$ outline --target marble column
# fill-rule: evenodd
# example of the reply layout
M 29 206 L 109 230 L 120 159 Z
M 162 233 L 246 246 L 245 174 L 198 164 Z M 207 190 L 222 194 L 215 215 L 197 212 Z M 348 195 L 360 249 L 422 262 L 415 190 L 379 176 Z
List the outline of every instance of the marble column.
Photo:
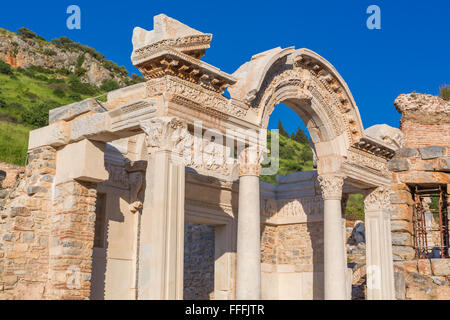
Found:
M 183 270 L 184 248 L 184 209 L 185 187 L 185 169 L 184 165 L 173 151 L 178 143 L 182 142 L 187 133 L 187 125 L 175 118 L 164 117 L 151 119 L 141 123 L 141 127 L 146 134 L 149 158 L 146 176 L 146 182 L 145 197 L 140 225 L 139 244 L 138 278 L 137 283 L 139 300 L 183 300 Z
M 240 165 L 238 221 L 237 240 L 236 298 L 238 300 L 261 300 L 261 264 L 260 241 L 260 202 L 259 179 L 261 168 L 261 152 L 255 148 L 247 148 L 241 152 L 239 159 Z
M 366 241 L 366 257 L 367 279 L 367 300 L 391 300 L 395 299 L 395 292 L 393 262 L 391 232 L 391 225 L 390 198 L 391 190 L 387 187 L 381 187 L 368 191 L 365 195 L 365 219 Z
M 344 181 L 344 177 L 337 175 L 322 175 L 318 177 L 321 188 L 324 205 L 324 264 L 325 300 L 346 300 L 348 297 L 346 287 L 346 265 L 344 248 L 343 244 L 344 242 L 342 222 L 342 211 L 341 206 L 342 192 L 342 188 Z

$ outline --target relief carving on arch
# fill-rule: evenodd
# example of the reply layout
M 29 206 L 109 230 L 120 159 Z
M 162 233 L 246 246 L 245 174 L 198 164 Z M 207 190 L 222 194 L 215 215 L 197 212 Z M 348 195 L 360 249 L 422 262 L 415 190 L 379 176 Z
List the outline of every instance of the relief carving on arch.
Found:
M 262 126 L 266 125 L 275 105 L 286 99 L 295 97 L 301 99 L 309 100 L 313 103 L 317 104 L 324 110 L 336 136 L 346 133 L 349 144 L 356 142 L 362 135 L 357 119 L 358 117 L 356 112 L 351 105 L 350 98 L 336 79 L 318 63 L 311 61 L 296 62 L 292 65 L 285 63 L 285 59 L 282 59 L 273 65 L 266 75 L 260 89 L 259 93 L 255 93 L 251 102 L 251 106 L 259 109 L 262 113 Z

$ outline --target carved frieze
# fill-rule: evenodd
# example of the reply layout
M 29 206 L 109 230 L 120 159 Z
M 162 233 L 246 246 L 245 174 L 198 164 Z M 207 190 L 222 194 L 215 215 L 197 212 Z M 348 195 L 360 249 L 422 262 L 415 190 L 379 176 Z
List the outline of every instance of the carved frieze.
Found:
M 172 151 L 179 144 L 188 136 L 187 127 L 186 123 L 176 118 L 170 117 L 161 117 L 147 120 L 140 123 L 141 128 L 145 132 L 146 136 L 147 146 L 150 150 L 165 150 Z
M 262 199 L 261 202 L 261 208 L 262 216 L 268 218 L 293 217 L 305 216 L 312 215 L 321 215 L 323 212 L 323 200 L 318 197 L 309 197 L 309 198 L 286 200 Z

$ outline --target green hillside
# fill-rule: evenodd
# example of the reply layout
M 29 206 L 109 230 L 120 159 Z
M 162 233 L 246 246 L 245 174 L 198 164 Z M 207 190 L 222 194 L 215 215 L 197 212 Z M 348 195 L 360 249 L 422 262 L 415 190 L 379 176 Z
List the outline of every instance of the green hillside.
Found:
M 299 142 L 290 137 L 286 137 L 280 129 L 279 140 L 280 147 L 279 150 L 279 170 L 277 174 L 284 175 L 300 171 L 306 171 L 313 170 L 313 153 L 308 142 L 304 143 Z M 261 181 L 276 184 L 276 175 L 272 175 L 270 176 L 261 176 Z M 268 135 L 268 149 L 271 150 L 271 133 L 269 130 Z M 264 167 L 269 167 L 270 165 L 264 165 Z M 276 159 L 273 157 L 272 161 Z

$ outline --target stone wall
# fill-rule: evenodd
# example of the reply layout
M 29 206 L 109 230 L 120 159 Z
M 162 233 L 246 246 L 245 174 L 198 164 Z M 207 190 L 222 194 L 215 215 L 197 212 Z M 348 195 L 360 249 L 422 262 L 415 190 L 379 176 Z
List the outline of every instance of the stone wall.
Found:
M 323 271 L 323 222 L 315 222 L 313 223 L 306 223 L 291 225 L 284 225 L 276 227 L 277 239 L 275 244 L 276 250 L 276 261 L 278 265 L 295 265 L 295 272 L 314 272 Z
M 94 185 L 71 181 L 57 185 L 53 184 L 56 171 L 56 150 L 50 146 L 31 150 L 28 157 L 29 163 L 15 188 L 10 189 L 0 215 L 0 300 L 7 299 L 89 299 L 90 280 L 92 260 L 92 249 L 94 233 L 96 190 Z
M 50 196 L 52 183 L 55 173 L 55 150 L 50 147 L 32 150 L 29 155 L 29 161 L 24 174 L 19 178 L 20 183 L 14 188 L 10 189 L 1 212 L 0 223 L 0 300 L 9 299 L 44 299 L 50 288 L 48 281 L 50 216 L 52 205 Z
M 450 285 L 448 281 L 450 260 L 448 259 L 417 260 L 414 244 L 413 213 L 414 207 L 414 198 L 413 191 L 416 186 L 443 186 L 448 188 L 450 181 L 450 104 L 442 99 L 434 96 L 413 93 L 406 95 L 400 95 L 395 102 L 395 106 L 402 116 L 401 121 L 401 129 L 403 133 L 405 142 L 404 147 L 399 149 L 394 157 L 388 164 L 393 176 L 392 187 L 393 193 L 391 197 L 392 213 L 391 223 L 394 267 L 395 268 L 396 294 L 398 299 L 450 299 Z
M 208 300 L 213 299 L 214 285 L 215 240 L 215 227 L 211 225 L 200 224 L 185 222 L 184 257 L 184 293 L 183 291 L 184 300 Z
M 17 166 L 12 164 L 1 162 L 0 163 L 0 170 L 5 172 L 6 174 L 6 178 L 4 181 L 0 182 L 0 186 L 3 188 L 13 188 L 18 179 L 19 175 L 24 173 L 25 169 L 25 167 Z

